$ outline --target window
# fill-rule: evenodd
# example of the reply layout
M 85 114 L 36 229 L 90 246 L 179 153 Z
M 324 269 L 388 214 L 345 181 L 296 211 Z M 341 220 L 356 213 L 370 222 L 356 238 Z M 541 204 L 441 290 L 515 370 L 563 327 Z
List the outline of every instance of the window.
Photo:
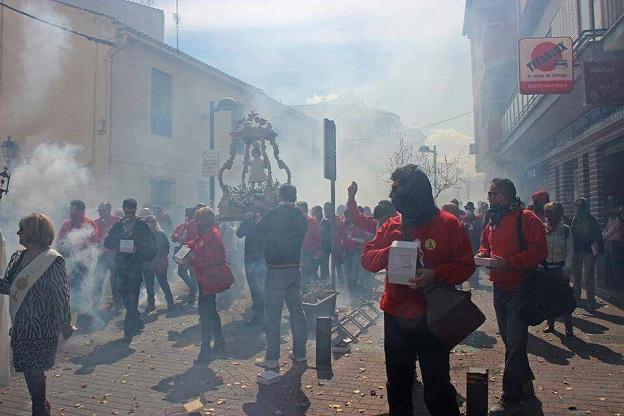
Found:
M 168 208 L 175 205 L 175 177 L 157 177 L 155 176 L 151 178 L 150 183 L 151 205 L 159 205 L 163 207 Z
M 171 95 L 172 89 L 172 76 L 157 69 L 152 68 L 151 101 L 151 133 L 172 138 L 172 99 Z

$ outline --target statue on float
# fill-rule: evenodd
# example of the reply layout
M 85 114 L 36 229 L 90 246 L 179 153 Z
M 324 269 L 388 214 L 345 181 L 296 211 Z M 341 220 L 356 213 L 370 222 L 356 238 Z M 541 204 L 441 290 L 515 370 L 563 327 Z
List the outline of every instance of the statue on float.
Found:
M 246 210 L 255 205 L 259 205 L 268 210 L 277 204 L 277 194 L 280 183 L 273 179 L 273 167 L 267 152 L 267 145 L 271 146 L 277 167 L 286 173 L 286 183 L 291 183 L 291 172 L 285 162 L 280 158 L 278 146 L 276 142 L 277 133 L 273 129 L 271 123 L 252 111 L 247 117 L 239 121 L 231 135 L 232 140 L 229 157 L 220 169 L 218 175 L 219 184 L 223 195 L 218 205 L 218 216 L 220 221 L 238 221 L 244 218 Z M 243 166 L 240 186 L 231 186 L 224 183 L 223 176 L 224 172 L 233 168 L 237 153 L 237 145 L 241 141 L 244 146 Z

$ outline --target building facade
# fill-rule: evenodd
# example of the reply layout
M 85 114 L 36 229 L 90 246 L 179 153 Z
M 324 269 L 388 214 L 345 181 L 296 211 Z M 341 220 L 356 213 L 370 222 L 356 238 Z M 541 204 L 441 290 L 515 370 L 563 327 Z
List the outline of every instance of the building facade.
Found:
M 593 81 L 587 81 L 586 64 L 593 63 L 614 65 L 624 61 L 624 45 L 623 30 L 624 0 L 467 0 L 464 33 L 471 40 L 473 76 L 477 168 L 489 177 L 508 176 L 516 181 L 524 198 L 540 188 L 550 192 L 552 199 L 562 202 L 568 214 L 572 214 L 575 199 L 582 196 L 589 200 L 592 212 L 601 222 L 605 221 L 605 203 L 609 196 L 624 198 L 624 189 L 619 183 L 624 176 L 624 91 L 620 101 L 588 102 L 586 90 L 593 88 Z M 574 45 L 574 90 L 568 94 L 522 95 L 518 92 L 517 42 L 520 38 L 571 37 Z
M 117 206 L 125 196 L 133 196 L 142 203 L 160 204 L 181 213 L 184 207 L 210 201 L 208 178 L 202 176 L 202 152 L 209 148 L 210 102 L 231 96 L 239 105 L 237 112 L 216 112 L 215 117 L 215 146 L 223 161 L 228 157 L 231 141 L 229 136 L 234 119 L 255 111 L 271 122 L 277 133 L 282 157 L 291 167 L 297 182 L 297 164 L 317 171 L 321 178 L 320 157 L 321 129 L 317 121 L 271 98 L 260 89 L 223 72 L 162 42 L 163 26 L 163 11 L 126 1 L 96 2 L 89 0 L 6 0 L 0 10 L 0 137 L 12 136 L 20 147 L 20 157 L 25 158 L 41 142 L 71 143 L 81 147 L 77 157 L 93 174 L 99 199 L 110 199 Z M 226 179 L 231 185 L 240 182 L 241 165 L 235 167 Z

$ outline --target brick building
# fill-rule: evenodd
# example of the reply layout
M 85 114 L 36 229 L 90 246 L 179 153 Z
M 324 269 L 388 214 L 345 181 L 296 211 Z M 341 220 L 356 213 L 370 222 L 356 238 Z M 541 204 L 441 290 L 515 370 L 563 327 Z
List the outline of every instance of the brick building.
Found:
M 584 197 L 589 198 L 592 213 L 603 223 L 605 219 L 605 205 L 608 195 L 624 199 L 624 188 L 620 185 L 624 176 L 624 89 L 620 95 L 621 99 L 590 105 L 586 96 L 584 64 L 592 62 L 603 63 L 624 62 L 624 0 L 467 0 L 464 27 L 464 33 L 471 41 L 472 56 L 477 169 L 489 176 L 508 176 L 518 183 L 521 196 L 526 199 L 534 190 L 545 189 L 551 193 L 552 198 L 563 203 L 568 215 L 573 211 L 575 198 Z M 522 95 L 518 92 L 517 57 L 517 43 L 520 38 L 569 37 L 573 40 L 575 88 L 569 94 Z

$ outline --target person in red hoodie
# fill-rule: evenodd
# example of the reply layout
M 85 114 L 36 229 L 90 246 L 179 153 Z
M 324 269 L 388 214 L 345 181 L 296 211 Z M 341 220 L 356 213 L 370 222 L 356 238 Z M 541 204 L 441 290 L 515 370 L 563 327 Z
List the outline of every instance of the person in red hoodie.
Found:
M 85 320 L 93 311 L 86 311 L 96 305 L 89 305 L 92 299 L 90 290 L 86 293 L 85 289 L 90 287 L 93 282 L 86 282 L 89 275 L 89 264 L 91 255 L 90 248 L 98 243 L 99 237 L 97 224 L 85 215 L 85 203 L 81 200 L 71 200 L 70 205 L 69 220 L 64 222 L 58 234 L 57 244 L 59 251 L 67 261 L 68 277 L 68 282 L 74 309 L 78 310 L 77 318 L 81 326 L 90 326 L 91 322 Z
M 234 279 L 226 263 L 225 248 L 220 232 L 216 226 L 214 211 L 210 208 L 204 207 L 195 211 L 195 221 L 197 225 L 198 237 L 186 243 L 191 249 L 191 254 L 186 262 L 191 268 L 199 287 L 198 311 L 200 319 L 202 338 L 200 352 L 196 362 L 205 362 L 211 359 L 212 353 L 219 354 L 225 352 L 225 341 L 223 336 L 221 323 L 216 304 L 216 295 L 230 288 L 233 283 Z M 214 346 L 209 345 L 214 335 Z
M 308 204 L 303 201 L 299 201 L 296 206 L 298 207 L 305 217 L 308 223 L 308 229 L 302 244 L 301 253 L 301 267 L 302 279 L 305 284 L 311 284 L 312 280 L 318 280 L 318 269 L 320 257 L 320 246 L 321 242 L 320 235 L 320 223 L 315 217 L 308 215 Z
M 424 172 L 415 165 L 409 164 L 394 171 L 391 177 L 392 185 L 390 197 L 400 216 L 391 217 L 378 229 L 374 238 L 365 245 L 361 258 L 362 264 L 366 270 L 376 273 L 388 266 L 390 247 L 393 241 L 418 239 L 422 242 L 424 268 L 419 268 L 409 286 L 390 283 L 386 280 L 384 293 L 381 299 L 381 308 L 384 312 L 384 345 L 386 364 L 388 400 L 391 415 L 413 416 L 412 393 L 416 359 L 418 358 L 423 376 L 425 405 L 432 416 L 460 416 L 455 391 L 450 379 L 449 349 L 442 344 L 428 328 L 426 316 L 427 306 L 424 288 L 434 282 L 449 285 L 455 285 L 466 281 L 475 269 L 470 243 L 464 228 L 454 216 L 438 209 L 433 199 L 431 183 Z
M 548 253 L 545 227 L 542 222 L 532 211 L 525 209 L 516 195 L 516 188 L 511 180 L 502 178 L 493 178 L 488 194 L 490 206 L 488 213 L 489 221 L 483 232 L 478 256 L 492 259 L 490 278 L 494 287 L 494 306 L 500 334 L 505 346 L 505 365 L 503 377 L 503 393 L 499 402 L 488 411 L 490 416 L 525 415 L 543 415 L 540 402 L 535 395 L 532 382 L 534 376 L 530 367 L 527 355 L 528 325 L 519 318 L 518 311 L 522 304 L 524 272 L 535 268 L 546 260 Z M 526 250 L 521 250 L 517 229 L 518 221 L 521 221 L 521 229 L 526 242 Z
M 392 203 L 386 200 L 379 201 L 378 205 L 375 207 L 372 216 L 366 215 L 359 210 L 355 197 L 358 191 L 358 186 L 356 182 L 352 182 L 347 190 L 348 198 L 346 209 L 354 225 L 370 234 L 374 234 L 378 228 L 388 219 L 396 215 L 397 215 L 396 210 Z
M 197 208 L 193 207 L 194 208 L 186 208 L 185 213 L 185 221 L 178 225 L 171 236 L 171 240 L 177 245 L 174 249 L 174 256 L 187 241 L 197 238 L 197 229 L 194 217 Z M 177 271 L 178 275 L 189 288 L 189 293 L 185 300 L 192 305 L 197 297 L 197 284 L 194 278 L 192 277 L 188 266 L 182 264 L 178 264 Z

